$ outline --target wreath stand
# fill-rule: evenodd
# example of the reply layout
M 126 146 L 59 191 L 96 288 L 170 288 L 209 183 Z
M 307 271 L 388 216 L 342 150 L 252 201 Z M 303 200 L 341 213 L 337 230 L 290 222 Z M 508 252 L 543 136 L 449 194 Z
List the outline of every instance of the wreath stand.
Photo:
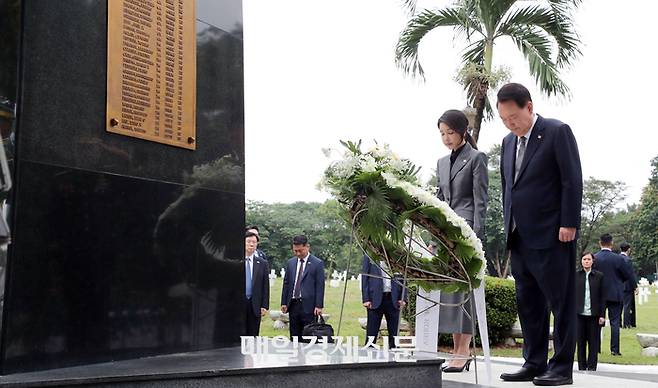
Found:
M 382 268 L 377 262 L 373 261 L 391 280 L 403 287 L 403 292 L 416 294 L 416 299 L 420 298 L 430 303 L 429 307 L 415 313 L 415 317 L 437 306 L 459 307 L 471 321 L 472 331 L 471 350 L 469 356 L 448 356 L 449 359 L 472 359 L 474 366 L 475 384 L 479 384 L 475 337 L 476 327 L 474 316 L 477 316 L 479 332 L 481 340 L 485 363 L 485 371 L 486 383 L 490 386 L 492 375 L 486 313 L 485 294 L 484 289 L 486 280 L 482 279 L 479 287 L 473 288 L 472 282 L 436 273 L 428 273 L 433 277 L 420 279 L 408 278 L 408 270 L 410 266 L 410 260 L 414 260 L 413 254 L 423 252 L 433 254 L 422 241 L 418 241 L 414 234 L 415 223 L 411 222 L 408 231 L 404 231 L 405 240 L 408 241 L 406 251 L 403 258 L 405 262 L 402 282 L 396 279 L 392 270 L 391 260 L 386 253 L 383 260 L 387 263 L 387 269 Z M 438 300 L 421 295 L 419 286 L 418 291 L 409 288 L 407 284 L 416 280 L 440 282 L 464 282 L 468 284 L 468 293 L 463 302 L 455 304 L 442 303 Z M 367 209 L 363 208 L 353 215 L 350 239 L 350 250 L 347 263 L 346 273 L 349 273 L 355 244 L 359 246 L 360 250 L 365 253 L 366 251 L 355 236 L 355 226 L 358 215 Z M 336 336 L 340 335 L 347 288 L 347 280 L 345 279 L 338 325 Z M 475 303 L 470 303 L 470 312 L 463 306 L 472 298 Z M 385 277 L 361 273 L 361 277 L 366 276 L 383 279 Z M 437 238 L 440 243 L 444 244 L 443 239 Z M 466 273 L 464 267 L 456 260 L 460 265 L 462 270 Z M 400 325 L 400 321 L 398 321 L 398 332 Z M 401 319 L 401 313 L 398 319 Z

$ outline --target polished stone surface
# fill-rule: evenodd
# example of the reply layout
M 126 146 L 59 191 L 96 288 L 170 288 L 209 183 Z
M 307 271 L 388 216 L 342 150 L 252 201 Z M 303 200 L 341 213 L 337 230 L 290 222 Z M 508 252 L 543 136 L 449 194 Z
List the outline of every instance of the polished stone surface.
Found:
M 244 184 L 241 169 L 244 158 L 244 110 L 242 41 L 218 28 L 197 21 L 197 150 L 193 151 L 105 132 L 106 86 L 105 82 L 106 52 L 106 4 L 102 1 L 71 0 L 64 2 L 54 2 L 46 0 L 32 0 L 25 3 L 24 57 L 23 82 L 28 86 L 23 89 L 20 114 L 21 123 L 19 149 L 21 159 L 44 163 L 183 184 L 198 184 L 214 189 L 242 193 Z M 205 174 L 199 169 L 212 168 L 219 163 L 223 169 L 219 175 L 194 183 L 192 174 Z M 211 8 L 217 12 L 220 2 Z
M 4 371 L 27 370 L 31 367 L 44 368 L 118 358 L 235 344 L 240 334 L 242 311 L 241 304 L 243 289 L 242 245 L 234 243 L 241 240 L 242 228 L 236 229 L 234 225 L 243 225 L 243 197 L 236 194 L 207 189 L 197 186 L 185 186 L 22 161 L 20 171 L 18 192 L 19 198 L 10 266 L 11 284 L 6 303 Z
M 17 91 L 18 67 L 18 49 L 20 34 L 20 1 L 4 1 L 0 0 L 0 135 L 2 142 L 0 146 L 3 147 L 8 160 L 9 169 L 13 172 L 14 138 L 13 130 L 15 119 L 14 113 Z M 7 257 L 7 246 L 0 246 L 0 331 L 2 326 L 2 303 L 5 286 Z M 0 204 L 5 203 L 9 196 L 8 192 L 0 191 Z
M 126 386 L 162 386 L 169 380 L 179 383 L 184 379 L 219 378 L 210 386 L 273 386 L 263 383 L 274 381 L 283 386 L 344 387 L 385 386 L 390 384 L 420 387 L 441 386 L 441 365 L 443 360 L 433 355 L 419 354 L 412 357 L 415 362 L 394 362 L 394 355 L 381 352 L 360 350 L 353 354 L 347 349 L 329 345 L 323 350 L 320 345 L 313 345 L 303 349 L 299 348 L 296 355 L 289 354 L 294 349 L 289 342 L 277 350 L 272 347 L 273 342 L 268 340 L 269 350 L 255 354 L 243 354 L 240 347 L 228 348 L 190 353 L 170 355 L 37 372 L 0 377 L 0 387 L 37 386 L 68 386 L 80 384 L 92 384 L 102 386 L 130 381 L 141 382 Z M 190 386 L 207 386 L 199 383 Z M 303 379 L 307 384 L 300 384 Z M 257 383 L 251 385 L 247 381 Z
M 63 2 L 24 0 L 23 31 L 22 92 L 19 100 L 15 186 L 11 201 L 13 243 L 9 246 L 0 364 L 2 374 L 237 345 L 242 328 L 243 299 L 244 151 L 243 65 L 241 36 L 197 20 L 197 151 L 192 151 L 105 132 L 106 1 L 70 0 Z M 233 20 L 242 16 L 234 12 L 236 0 L 226 2 Z M 215 2 L 211 12 L 221 12 L 220 2 Z M 200 6 L 210 0 L 198 0 Z
M 0 1 L 0 101 L 3 97 L 15 102 L 15 98 L 17 83 L 17 64 L 20 26 L 20 2 L 16 1 Z

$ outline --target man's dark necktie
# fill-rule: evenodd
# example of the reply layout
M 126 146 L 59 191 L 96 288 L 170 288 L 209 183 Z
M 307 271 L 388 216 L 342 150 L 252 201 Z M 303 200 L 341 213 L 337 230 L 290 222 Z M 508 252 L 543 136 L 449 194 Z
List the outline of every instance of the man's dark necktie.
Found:
M 515 163 L 515 176 L 514 181 L 516 182 L 521 169 L 521 167 L 526 149 L 526 139 L 525 137 L 521 137 L 518 139 L 519 143 L 519 147 Z
M 252 283 L 251 258 L 247 256 L 246 261 L 245 274 L 246 294 L 246 298 L 251 298 L 252 294 Z
M 304 260 L 299 260 L 299 267 L 293 292 L 293 298 L 297 299 L 302 297 L 301 296 L 301 283 L 304 265 Z
M 518 179 L 526 149 L 526 137 L 521 137 L 518 139 L 519 143 L 519 148 L 516 156 L 515 165 L 515 170 L 514 181 L 515 183 Z M 516 223 L 513 215 L 512 218 L 512 231 L 516 230 Z

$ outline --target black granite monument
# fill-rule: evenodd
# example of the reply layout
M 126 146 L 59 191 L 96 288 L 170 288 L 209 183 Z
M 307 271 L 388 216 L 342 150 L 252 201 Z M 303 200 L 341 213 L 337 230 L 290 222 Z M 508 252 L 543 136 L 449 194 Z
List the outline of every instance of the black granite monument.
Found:
M 0 96 L 15 112 L 15 121 L 2 136 L 12 161 L 14 187 L 7 196 L 5 210 L 12 232 L 12 243 L 2 252 L 3 296 L 0 359 L 1 374 L 238 345 L 242 326 L 244 193 L 242 0 L 197 0 L 196 40 L 197 44 L 196 151 L 109 133 L 105 129 L 106 118 L 107 0 L 1 0 L 0 5 Z

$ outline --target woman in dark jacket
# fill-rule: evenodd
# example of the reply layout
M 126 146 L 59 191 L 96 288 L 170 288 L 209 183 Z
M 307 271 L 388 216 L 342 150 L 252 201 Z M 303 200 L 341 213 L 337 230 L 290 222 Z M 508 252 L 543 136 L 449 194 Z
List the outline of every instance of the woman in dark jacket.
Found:
M 577 344 L 578 350 L 577 355 L 579 370 L 588 370 L 593 371 L 597 369 L 598 355 L 600 347 L 600 334 L 601 326 L 605 324 L 605 316 L 604 281 L 604 277 L 603 273 L 592 269 L 592 265 L 595 260 L 594 254 L 587 252 L 582 257 L 581 261 L 582 269 L 577 271 L 575 280 L 577 317 Z

